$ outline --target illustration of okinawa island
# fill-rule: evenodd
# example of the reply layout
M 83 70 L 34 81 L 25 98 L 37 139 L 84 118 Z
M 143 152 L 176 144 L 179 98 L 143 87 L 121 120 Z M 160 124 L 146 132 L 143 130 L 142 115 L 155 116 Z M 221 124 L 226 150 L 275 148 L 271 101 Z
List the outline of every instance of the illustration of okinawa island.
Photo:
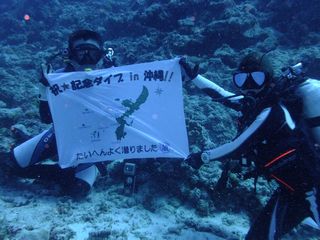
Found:
M 125 126 L 130 126 L 133 124 L 133 120 L 129 123 L 128 120 L 133 113 L 138 110 L 139 110 L 141 105 L 145 103 L 149 95 L 148 89 L 147 89 L 144 85 L 141 93 L 137 99 L 133 102 L 132 100 L 128 99 L 122 101 L 121 103 L 124 107 L 128 108 L 125 112 L 124 114 L 119 117 L 116 118 L 116 120 L 119 125 L 116 130 L 116 134 L 117 140 L 121 140 L 121 139 L 125 138 L 126 134 L 125 130 Z

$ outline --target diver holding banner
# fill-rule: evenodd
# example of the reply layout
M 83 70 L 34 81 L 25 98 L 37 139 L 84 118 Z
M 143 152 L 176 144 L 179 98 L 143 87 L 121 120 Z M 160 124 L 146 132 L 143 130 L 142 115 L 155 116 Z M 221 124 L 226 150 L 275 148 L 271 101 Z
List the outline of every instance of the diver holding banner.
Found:
M 99 162 L 122 158 L 167 157 L 178 157 L 182 159 L 188 155 L 188 143 L 183 110 L 182 93 L 182 86 L 179 63 L 177 59 L 160 62 L 114 68 L 113 49 L 104 49 L 102 38 L 98 33 L 88 30 L 80 30 L 75 32 L 69 37 L 68 48 L 61 52 L 66 67 L 53 73 L 51 65 L 43 65 L 43 75 L 40 82 L 39 106 L 41 121 L 48 124 L 55 123 L 51 128 L 31 138 L 25 137 L 26 141 L 12 149 L 9 164 L 12 173 L 20 177 L 53 181 L 59 184 L 62 188 L 62 193 L 77 197 L 82 197 L 88 194 L 99 173 L 105 173 L 105 169 Z M 59 163 L 47 164 L 43 160 L 56 158 L 58 152 Z M 168 108 L 178 111 L 174 117 L 164 114 Z M 169 129 L 166 136 L 160 131 L 164 129 Z M 169 94 L 174 96 L 173 100 L 167 98 Z M 177 128 L 181 133 L 175 135 Z
M 319 229 L 320 225 L 320 171 L 319 132 L 320 126 L 319 117 L 320 111 L 317 104 L 320 99 L 320 81 L 313 79 L 306 79 L 302 74 L 301 63 L 284 69 L 283 76 L 277 78 L 274 74 L 274 70 L 270 60 L 266 54 L 251 52 L 242 58 L 233 76 L 233 82 L 239 91 L 238 95 L 226 90 L 215 83 L 198 74 L 196 69 L 190 67 L 185 60 L 180 62 L 194 84 L 212 98 L 228 107 L 240 112 L 240 116 L 237 120 L 239 132 L 233 140 L 215 148 L 192 154 L 187 158 L 187 162 L 195 168 L 200 168 L 202 164 L 212 161 L 225 161 L 226 165 L 215 189 L 217 191 L 226 187 L 229 168 L 231 160 L 237 160 L 241 166 L 246 167 L 247 173 L 243 174 L 243 179 L 253 178 L 256 185 L 258 177 L 262 176 L 269 180 L 273 180 L 278 183 L 278 188 L 274 192 L 272 196 L 253 222 L 245 239 L 250 240 L 279 239 L 304 220 L 310 225 Z

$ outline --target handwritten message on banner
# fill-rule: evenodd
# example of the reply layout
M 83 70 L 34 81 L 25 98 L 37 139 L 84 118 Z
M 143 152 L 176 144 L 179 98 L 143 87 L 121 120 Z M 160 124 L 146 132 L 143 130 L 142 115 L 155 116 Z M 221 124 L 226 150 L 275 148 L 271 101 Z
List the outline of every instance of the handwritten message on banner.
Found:
M 184 116 L 181 74 L 178 59 L 169 60 L 124 66 L 87 72 L 55 73 L 49 75 L 50 87 L 47 91 L 50 109 L 52 114 L 57 141 L 60 167 L 68 167 L 83 163 L 113 160 L 118 159 L 171 157 L 176 158 L 184 158 L 188 156 L 189 150 Z

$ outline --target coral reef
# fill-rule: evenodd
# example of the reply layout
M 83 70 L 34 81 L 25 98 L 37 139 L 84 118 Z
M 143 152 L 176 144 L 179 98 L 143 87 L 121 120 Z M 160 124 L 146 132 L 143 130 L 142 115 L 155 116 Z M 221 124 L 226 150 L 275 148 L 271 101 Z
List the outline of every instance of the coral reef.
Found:
M 0 3 L 0 24 L 7 27 L 0 28 L 0 43 L 3 54 L 0 60 L 0 133 L 1 137 L 0 148 L 1 153 L 8 152 L 15 139 L 9 129 L 15 124 L 33 136 L 49 126 L 39 123 L 37 95 L 40 64 L 61 49 L 66 48 L 67 36 L 76 29 L 87 28 L 99 31 L 106 40 L 105 46 L 114 48 L 118 64 L 130 64 L 187 55 L 192 63 L 200 63 L 201 73 L 231 91 L 237 91 L 232 87 L 231 74 L 241 57 L 250 51 L 270 52 L 278 75 L 282 67 L 303 61 L 307 64 L 306 74 L 313 77 L 320 77 L 320 33 L 320 5 L 318 0 L 294 1 L 256 0 L 252 1 L 222 0 L 213 1 L 205 0 L 170 0 L 152 1 L 148 0 L 74 1 L 59 0 L 43 1 L 13 0 Z M 0 239 L 48 239 L 52 240 L 73 239 L 157 239 L 189 239 L 203 239 L 207 238 L 226 239 L 238 239 L 244 236 L 251 221 L 272 193 L 274 185 L 260 178 L 257 185 L 257 194 L 253 194 L 253 180 L 241 180 L 241 169 L 233 172 L 222 190 L 215 189 L 224 165 L 218 162 L 208 164 L 197 170 L 175 161 L 161 160 L 150 163 L 141 163 L 139 167 L 140 175 L 138 193 L 130 199 L 122 195 L 122 168 L 121 161 L 109 165 L 109 177 L 100 178 L 90 196 L 83 202 L 77 202 L 38 191 L 33 182 L 11 179 L 9 185 L 6 176 L 0 176 L 1 183 L 0 194 L 6 196 L 0 198 L 0 205 L 4 215 L 1 219 Z M 212 101 L 189 82 L 184 82 L 184 88 L 186 120 L 191 153 L 212 148 L 227 142 L 236 135 L 235 119 L 238 114 Z M 312 239 L 317 234 L 308 228 L 299 228 L 286 239 Z M 63 62 L 59 58 L 52 61 L 55 68 L 60 68 Z M 42 215 L 35 221 L 31 216 L 38 213 Z M 30 21 L 22 19 L 25 14 L 30 14 Z M 17 216 L 17 210 L 26 214 Z M 32 193 L 25 194 L 26 189 Z

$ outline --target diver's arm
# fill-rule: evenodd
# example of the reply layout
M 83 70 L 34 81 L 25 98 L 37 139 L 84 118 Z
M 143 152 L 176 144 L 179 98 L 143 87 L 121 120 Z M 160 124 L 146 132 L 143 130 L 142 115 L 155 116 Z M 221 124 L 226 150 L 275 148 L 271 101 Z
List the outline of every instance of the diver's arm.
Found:
M 40 118 L 41 122 L 48 124 L 52 123 L 53 122 L 48 102 L 47 95 L 46 91 L 49 86 L 48 78 L 48 74 L 53 72 L 53 70 L 51 64 L 44 63 L 42 64 L 41 65 L 41 70 L 42 68 L 41 75 L 39 81 L 39 110 Z
M 48 124 L 53 123 L 52 118 L 48 102 L 46 94 L 46 88 L 48 88 L 41 83 L 39 85 L 39 110 L 40 118 L 41 122 Z
M 231 96 L 235 95 L 234 93 L 227 91 L 215 83 L 200 75 L 196 75 L 198 76 L 191 81 L 199 88 L 207 94 L 214 100 L 216 99 L 219 103 L 220 102 L 226 106 L 234 109 L 238 111 L 241 109 L 241 99 L 243 99 L 243 95 L 233 97 Z
M 265 138 L 270 132 L 272 126 L 273 119 L 271 119 L 271 114 L 272 108 L 266 108 L 260 113 L 252 124 L 240 135 L 231 142 L 223 145 L 211 150 L 205 151 L 201 154 L 201 160 L 205 163 L 211 160 L 223 159 L 227 158 L 238 157 L 242 153 L 246 153 L 252 147 L 252 143 L 258 142 Z

